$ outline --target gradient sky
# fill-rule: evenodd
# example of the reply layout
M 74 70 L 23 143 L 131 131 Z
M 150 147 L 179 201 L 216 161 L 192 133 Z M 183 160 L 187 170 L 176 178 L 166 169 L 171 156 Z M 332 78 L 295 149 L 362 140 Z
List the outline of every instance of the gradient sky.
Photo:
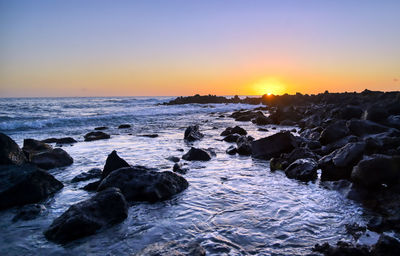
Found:
M 269 93 L 316 93 L 326 91 L 360 91 L 366 88 L 373 90 L 400 90 L 400 0 L 395 0 L 345 0 L 341 1 L 303 0 L 226 1 L 222 0 L 202 1 L 145 0 L 141 1 L 106 1 L 96 0 L 40 1 L 0 0 L 0 96 L 103 96 L 212 94 L 225 95 L 249 95 Z

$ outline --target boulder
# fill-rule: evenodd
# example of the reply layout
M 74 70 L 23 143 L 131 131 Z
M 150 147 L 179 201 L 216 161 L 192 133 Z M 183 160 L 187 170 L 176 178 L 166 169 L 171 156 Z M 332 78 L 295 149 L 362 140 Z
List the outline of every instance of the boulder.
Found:
M 102 173 L 102 170 L 98 168 L 93 168 L 86 172 L 84 172 L 74 177 L 71 181 L 72 183 L 81 182 L 79 181 L 84 181 L 96 178 L 100 178 Z
M 123 221 L 128 215 L 128 208 L 126 200 L 119 189 L 115 188 L 109 188 L 98 193 L 91 198 L 73 205 L 65 212 L 62 215 L 55 219 L 48 229 L 44 233 L 45 237 L 49 240 L 59 243 L 64 243 L 93 234 L 98 230 L 103 227 L 109 226 Z
M 373 247 L 371 253 L 372 255 L 377 256 L 396 256 L 399 254 L 400 250 L 400 243 L 396 238 L 383 234 L 381 234 L 378 241 Z
M 139 134 L 141 135 L 136 135 L 138 136 L 152 138 L 156 138 L 160 136 L 157 134 Z
M 205 136 L 199 131 L 199 127 L 198 125 L 194 125 L 186 128 L 184 135 L 184 139 L 188 141 L 194 141 L 199 140 Z
M 364 120 L 368 120 L 379 123 L 385 121 L 389 114 L 385 108 L 380 106 L 371 106 L 364 111 L 363 118 Z
M 349 243 L 341 241 L 339 241 L 336 246 L 332 246 L 327 243 L 321 244 L 323 245 L 317 244 L 316 244 L 312 250 L 318 252 L 319 252 L 326 256 L 371 256 L 371 254 L 368 247 L 367 246 L 357 245 L 353 245 Z
M 84 138 L 85 141 L 92 141 L 105 139 L 109 139 L 110 137 L 110 135 L 103 132 L 97 131 L 95 132 L 90 132 L 85 135 Z
M 252 154 L 252 144 L 253 138 L 250 136 L 245 136 L 243 135 L 238 138 L 236 142 L 237 144 L 237 150 L 236 150 L 239 155 L 245 155 L 247 156 Z
M 173 172 L 176 172 L 182 174 L 186 174 L 188 170 L 187 168 L 183 168 L 181 164 L 177 163 L 175 163 L 173 167 Z
M 66 137 L 62 138 L 50 138 L 40 141 L 44 143 L 48 143 L 65 144 L 72 144 L 77 142 L 76 140 L 70 137 Z
M 320 136 L 319 141 L 324 145 L 334 142 L 348 135 L 349 131 L 348 127 L 346 126 L 346 122 L 342 120 L 339 120 L 327 126 L 322 132 Z
M 180 160 L 180 158 L 175 156 L 169 156 L 171 157 L 167 157 L 166 159 L 175 163 L 179 162 Z
M 390 128 L 368 120 L 349 120 L 351 121 L 347 121 L 347 127 L 348 127 L 351 134 L 358 136 L 363 136 L 371 134 L 375 134 L 387 132 Z
M 12 220 L 14 222 L 22 220 L 26 221 L 27 220 L 31 220 L 36 218 L 46 210 L 46 208 L 44 205 L 40 204 L 30 204 L 32 205 L 27 205 L 20 208 Z
M 89 183 L 82 188 L 83 190 L 90 191 L 90 192 L 97 191 L 97 189 L 101 181 L 102 180 L 100 180 L 93 182 Z
M 223 139 L 223 140 L 227 142 L 233 143 L 237 141 L 237 139 L 241 136 L 237 134 L 231 134 L 227 136 Z
M 100 127 L 95 127 L 94 130 L 104 130 L 108 129 L 108 127 L 102 126 Z
M 191 147 L 191 148 L 187 153 L 182 156 L 182 159 L 189 161 L 207 161 L 211 160 L 211 158 L 210 154 L 206 151 L 202 149 Z
M 2 133 L 0 133 L 0 165 L 11 165 L 13 164 L 17 165 L 21 165 L 27 162 L 25 155 L 18 145 L 8 136 Z
M 237 148 L 234 146 L 230 146 L 226 151 L 227 154 L 231 155 L 235 155 L 237 152 Z
M 120 158 L 115 150 L 113 150 L 108 156 L 105 163 L 101 177 L 101 179 L 103 179 L 112 172 L 120 168 L 126 167 L 130 167 L 130 166 L 124 159 Z
M 128 201 L 144 201 L 153 202 L 165 200 L 170 198 L 174 195 L 180 193 L 188 187 L 188 182 L 181 176 L 169 171 L 161 172 L 141 166 L 134 166 L 127 168 L 121 168 L 110 173 L 100 184 L 97 191 L 101 191 L 110 187 L 118 187 Z
M 232 134 L 247 135 L 247 131 L 239 126 L 234 126 L 236 127 L 229 127 L 224 130 L 221 134 L 221 136 L 227 136 Z
M 288 178 L 295 179 L 302 181 L 308 181 L 315 180 L 317 177 L 317 172 L 318 166 L 317 162 L 313 159 L 309 158 L 304 158 L 306 159 L 299 159 L 290 164 L 285 170 L 285 173 Z
M 354 183 L 367 187 L 371 188 L 375 188 L 385 184 L 389 186 L 399 184 L 400 182 L 400 156 L 373 155 L 371 157 L 367 157 L 360 161 L 353 169 L 351 174 L 351 178 Z
M 40 152 L 49 151 L 53 149 L 51 146 L 41 141 L 36 140 L 32 139 L 24 139 L 23 146 L 22 150 L 29 153 L 31 155 L 35 153 Z
M 283 153 L 287 153 L 292 151 L 297 146 L 297 142 L 294 136 L 289 132 L 280 132 L 268 137 L 253 141 L 251 145 L 252 153 L 252 157 L 262 159 L 268 160 L 273 157 L 279 157 Z
M 36 203 L 46 198 L 52 194 L 63 188 L 63 184 L 53 177 L 53 176 L 31 164 L 25 164 L 20 166 L 14 165 L 0 165 L 0 209 L 3 209 L 15 206 L 28 204 L 32 203 Z
M 360 107 L 356 106 L 353 106 L 349 105 L 347 106 L 346 106 L 340 110 L 340 118 L 344 119 L 345 120 L 349 120 L 354 118 L 356 119 L 360 119 L 363 113 L 363 111 Z
M 118 126 L 118 129 L 124 129 L 131 128 L 131 125 L 127 124 L 122 124 Z
M 293 150 L 289 153 L 283 154 L 281 154 L 281 156 L 276 158 L 272 158 L 270 161 L 270 169 L 271 171 L 280 170 L 284 170 L 291 164 L 295 161 L 299 159 L 304 159 L 309 158 L 315 160 L 317 160 L 319 156 L 314 153 L 309 149 L 304 147 L 298 147 Z
M 74 162 L 72 158 L 67 152 L 60 148 L 56 148 L 49 151 L 48 151 L 37 153 L 31 156 L 31 162 L 41 168 L 46 169 L 46 170 L 70 165 Z
M 263 125 L 272 124 L 272 120 L 269 118 L 263 115 L 259 115 L 251 121 L 253 122 L 253 123 L 257 125 Z

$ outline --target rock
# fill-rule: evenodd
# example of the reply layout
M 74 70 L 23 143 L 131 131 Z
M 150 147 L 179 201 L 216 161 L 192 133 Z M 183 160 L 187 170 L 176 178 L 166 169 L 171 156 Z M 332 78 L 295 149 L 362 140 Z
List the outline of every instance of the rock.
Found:
M 297 123 L 291 120 L 284 120 L 280 122 L 279 125 L 284 126 L 295 126 L 296 124 Z
M 349 234 L 357 241 L 367 230 L 365 226 L 361 226 L 356 223 L 351 223 L 353 224 L 347 224 L 345 225 L 346 229 L 346 232 Z
M 110 135 L 103 132 L 98 131 L 96 132 L 90 132 L 85 135 L 84 138 L 85 141 L 92 141 L 105 139 L 109 139 L 110 137 Z
M 389 128 L 385 126 L 379 124 L 368 120 L 351 120 L 347 122 L 347 125 L 351 134 L 358 136 L 363 136 L 371 134 L 376 134 L 386 132 L 390 129 Z
M 320 136 L 319 141 L 324 145 L 334 142 L 348 135 L 349 131 L 348 127 L 346 126 L 346 122 L 342 120 L 333 123 L 327 126 L 322 132 Z
M 39 169 L 35 166 L 30 164 L 25 164 L 20 166 L 14 165 L 0 165 L 0 209 L 3 209 L 15 206 L 28 204 L 32 203 L 36 203 L 46 198 L 50 195 L 63 188 L 63 184 L 56 179 L 51 174 Z
M 118 129 L 124 129 L 131 128 L 131 125 L 127 124 L 122 124 L 118 126 Z
M 102 180 L 100 180 L 93 182 L 89 183 L 82 188 L 83 190 L 88 191 L 97 191 L 97 189 L 101 181 Z
M 269 130 L 266 128 L 258 128 L 258 131 L 268 132 Z
M 247 135 L 247 131 L 239 126 L 234 126 L 236 127 L 229 127 L 224 130 L 221 134 L 221 136 L 227 136 L 232 134 Z
M 112 172 L 120 168 L 126 167 L 130 167 L 130 166 L 124 159 L 120 158 L 115 150 L 113 150 L 108 156 L 105 163 L 101 177 L 101 179 L 103 179 Z
M 247 136 L 247 137 L 243 135 L 238 138 L 236 142 L 237 144 L 237 152 L 239 155 L 243 155 L 247 156 L 252 154 L 252 144 L 253 138 L 249 136 Z
M 231 155 L 235 155 L 237 152 L 237 148 L 234 146 L 230 146 L 226 151 L 227 154 Z
M 137 135 L 139 136 L 151 138 L 155 138 L 159 136 L 158 134 L 143 134 L 141 135 Z
M 223 139 L 223 140 L 227 142 L 233 143 L 237 141 L 237 139 L 241 136 L 237 134 L 231 134 L 227 136 Z
M 118 187 L 128 201 L 144 201 L 153 202 L 165 200 L 170 198 L 174 195 L 180 193 L 188 187 L 188 182 L 181 176 L 169 171 L 162 172 L 158 172 L 153 169 L 151 169 L 141 166 L 134 166 L 127 168 L 121 168 L 110 173 L 100 184 L 98 188 L 98 192 L 110 187 Z
M 14 164 L 17 165 L 21 165 L 27 162 L 25 155 L 18 145 L 11 138 L 6 135 L 2 133 L 0 133 L 0 165 L 10 165 Z
M 178 163 L 175 163 L 173 167 L 173 172 L 176 172 L 182 174 L 186 174 L 188 170 L 186 168 L 182 168 L 182 165 Z
M 53 150 L 53 148 L 49 145 L 43 142 L 37 140 L 31 139 L 24 139 L 23 146 L 22 150 L 23 150 L 25 154 L 31 162 L 33 155 L 34 155 L 41 152 L 44 152 Z
M 346 144 L 351 143 L 357 142 L 360 140 L 357 136 L 351 135 L 349 135 L 334 142 L 327 145 L 321 147 L 320 152 L 321 155 L 327 155 L 331 153 L 337 149 L 344 147 Z
M 351 178 L 354 183 L 367 187 L 372 188 L 381 186 L 383 184 L 390 186 L 400 183 L 400 156 L 373 155 L 370 157 L 365 158 L 358 163 L 353 169 L 351 174 Z
M 251 145 L 252 151 L 252 157 L 262 159 L 268 160 L 273 157 L 279 157 L 281 153 L 287 153 L 292 151 L 296 146 L 297 148 L 297 143 L 294 136 L 289 132 L 280 132 L 268 137 L 253 141 Z
M 35 154 L 31 157 L 31 162 L 39 167 L 47 170 L 55 168 L 67 166 L 72 164 L 73 163 L 73 159 L 72 158 L 67 152 L 60 148 L 57 148 L 50 151 L 48 151 Z
M 11 221 L 15 222 L 21 220 L 27 221 L 25 220 L 31 220 L 36 218 L 46 210 L 46 208 L 44 205 L 40 204 L 30 204 L 32 205 L 27 205 L 18 210 L 18 211 Z
M 368 247 L 364 246 L 358 245 L 355 246 L 349 243 L 341 241 L 339 241 L 336 246 L 331 246 L 327 243 L 321 244 L 323 245 L 316 244 L 312 250 L 318 252 L 319 252 L 326 256 L 371 256 Z
M 270 124 L 272 123 L 271 119 L 263 115 L 259 115 L 251 121 L 253 122 L 253 123 L 257 125 L 265 125 Z
M 91 198 L 82 202 L 73 205 L 65 212 L 62 215 L 55 219 L 48 229 L 44 233 L 45 237 L 49 240 L 59 243 L 64 243 L 93 234 L 102 227 L 106 227 L 123 221 L 128 215 L 128 208 L 126 200 L 119 189 L 115 188 L 109 188 L 98 193 Z
M 84 181 L 96 178 L 100 178 L 102 173 L 102 170 L 98 168 L 93 168 L 88 171 L 80 174 L 74 177 L 71 181 L 72 183 L 81 182 L 79 181 Z
M 384 234 L 382 234 L 379 239 L 378 241 L 373 247 L 372 252 L 371 250 L 372 255 L 377 256 L 396 256 L 399 254 L 400 250 L 400 243 L 397 239 Z
M 317 177 L 317 173 L 318 165 L 317 163 L 314 159 L 308 158 L 304 159 L 299 159 L 290 164 L 285 170 L 285 173 L 288 178 L 295 179 L 302 181 L 311 181 L 316 179 Z
M 363 118 L 364 120 L 368 120 L 379 123 L 380 122 L 385 121 L 389 114 L 385 108 L 378 106 L 370 106 L 364 113 Z
M 194 125 L 186 128 L 184 135 L 184 139 L 188 141 L 194 141 L 199 140 L 205 136 L 199 131 L 199 127 L 198 125 Z
M 387 122 L 385 122 L 385 126 L 386 124 L 387 126 L 395 128 L 399 130 L 400 128 L 400 115 L 392 115 L 387 118 Z
M 70 137 L 66 137 L 62 138 L 50 138 L 40 141 L 44 143 L 48 143 L 65 144 L 72 144 L 77 142 L 76 140 Z
M 176 163 L 180 161 L 180 158 L 175 156 L 171 156 L 166 158 L 168 160 Z
M 202 248 L 200 244 L 191 242 L 187 243 L 180 243 L 173 241 L 165 243 L 158 242 L 145 247 L 143 250 L 133 255 L 136 256 L 186 256 L 184 255 L 191 256 L 206 256 L 206 251 Z
M 102 126 L 100 127 L 95 127 L 94 130 L 104 130 L 108 129 L 108 127 Z
M 356 106 L 353 106 L 349 105 L 340 110 L 340 118 L 344 119 L 345 120 L 349 120 L 353 118 L 358 119 L 360 119 L 363 113 L 363 111 L 360 107 Z
M 298 147 L 293 150 L 289 153 L 285 154 L 280 154 L 282 155 L 278 158 L 272 158 L 270 161 L 270 167 L 271 171 L 280 170 L 284 170 L 291 164 L 295 161 L 299 159 L 303 159 L 310 158 L 316 161 L 319 156 L 318 156 L 309 149 L 304 147 Z
M 206 151 L 202 149 L 191 147 L 191 148 L 187 153 L 182 156 L 182 159 L 189 161 L 207 161 L 211 160 L 211 158 L 210 154 Z

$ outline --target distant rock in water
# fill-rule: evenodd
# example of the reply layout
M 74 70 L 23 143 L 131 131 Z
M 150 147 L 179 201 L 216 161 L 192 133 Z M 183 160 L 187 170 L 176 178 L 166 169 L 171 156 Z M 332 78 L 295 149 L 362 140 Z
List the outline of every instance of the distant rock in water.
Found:
M 256 105 L 261 103 L 261 98 L 252 98 L 248 97 L 244 99 L 241 99 L 237 96 L 230 98 L 222 97 L 224 96 L 208 95 L 201 96 L 197 94 L 193 96 L 183 97 L 179 97 L 166 103 L 163 104 L 165 105 L 169 105 L 190 104 L 203 104 L 224 103 L 239 103 L 252 104 Z
M 93 234 L 101 228 L 122 222 L 128 215 L 128 208 L 126 200 L 119 189 L 115 188 L 109 188 L 98 193 L 91 198 L 82 202 L 73 205 L 65 212 L 62 215 L 55 219 L 48 229 L 44 233 L 45 237 L 49 240 L 59 243 L 64 243 Z
M 46 210 L 46 208 L 44 205 L 40 204 L 30 204 L 32 205 L 27 205 L 19 209 L 17 213 L 13 218 L 12 221 L 15 222 L 21 220 L 25 220 L 23 221 L 35 219 L 36 218 Z
M 103 132 L 102 132 L 96 131 L 98 132 L 90 132 L 85 135 L 84 138 L 85 141 L 92 141 L 96 140 L 109 139 L 110 137 L 110 135 Z
M 122 124 L 118 126 L 118 129 L 122 129 L 131 128 L 131 125 L 127 124 Z
M 223 136 L 227 136 L 233 134 L 243 135 L 247 135 L 247 131 L 239 126 L 234 126 L 236 127 L 229 127 L 224 130 L 220 135 Z
M 120 158 L 115 150 L 113 150 L 108 156 L 102 172 L 101 179 L 103 179 L 112 172 L 120 168 L 126 167 L 130 167 L 130 166 L 124 159 Z
M 202 149 L 192 147 L 187 153 L 182 156 L 182 159 L 189 161 L 207 161 L 211 160 L 211 158 L 210 154 L 206 151 Z
M 15 165 L 0 165 L 0 209 L 3 209 L 15 206 L 28 204 L 32 203 L 36 203 L 46 198 L 50 195 L 63 188 L 63 184 L 52 176 L 51 174 L 39 169 L 36 166 L 29 164 L 19 166 Z
M 169 171 L 161 172 L 141 166 L 131 166 L 133 167 L 121 168 L 112 172 L 104 179 L 103 179 L 98 188 L 98 192 L 111 187 L 118 187 L 128 201 L 144 201 L 153 202 L 165 200 L 170 198 L 174 195 L 180 193 L 188 187 L 188 182 L 181 176 Z
M 25 155 L 19 146 L 8 136 L 2 133 L 0 133 L 0 165 L 10 165 L 14 164 L 17 165 L 21 165 L 27 162 L 26 156 Z
M 194 141 L 199 140 L 205 136 L 199 131 L 199 127 L 198 125 L 194 125 L 192 126 L 187 127 L 184 133 L 184 139 L 188 141 Z
M 96 178 L 100 178 L 102 173 L 102 170 L 98 168 L 93 168 L 86 172 L 84 172 L 74 177 L 71 181 L 72 183 L 81 182 L 79 181 L 84 181 Z
M 138 136 L 152 138 L 156 138 L 160 136 L 157 134 L 138 134 L 140 135 L 136 135 Z
M 108 127 L 102 126 L 100 127 L 95 127 L 94 130 L 104 130 L 108 129 Z
M 48 143 L 65 144 L 72 144 L 77 142 L 76 140 L 70 137 L 66 137 L 62 138 L 49 138 L 41 141 L 41 142 Z

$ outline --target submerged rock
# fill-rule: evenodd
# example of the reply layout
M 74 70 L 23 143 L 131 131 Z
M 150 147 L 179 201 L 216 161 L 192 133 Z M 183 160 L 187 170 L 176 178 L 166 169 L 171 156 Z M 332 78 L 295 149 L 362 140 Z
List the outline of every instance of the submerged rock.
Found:
M 200 244 L 196 243 L 180 243 L 173 241 L 165 243 L 158 243 L 152 244 L 148 246 L 139 252 L 133 255 L 138 256 L 186 256 L 184 255 L 191 256 L 206 256 L 206 251 L 202 248 Z
M 188 170 L 187 168 L 183 168 L 181 164 L 177 163 L 175 163 L 173 167 L 173 172 L 176 172 L 182 174 L 186 174 Z
M 60 148 L 56 148 L 49 151 L 42 152 L 35 154 L 31 157 L 31 162 L 35 164 L 39 167 L 47 170 L 50 169 L 71 165 L 73 163 L 73 159 L 72 158 L 67 152 Z
M 103 179 L 112 172 L 120 168 L 126 167 L 130 167 L 130 166 L 124 159 L 120 158 L 115 150 L 113 150 L 108 156 L 102 172 L 101 179 Z
M 79 181 L 84 181 L 96 178 L 100 178 L 102 173 L 102 170 L 98 168 L 93 168 L 86 172 L 84 172 L 74 177 L 71 181 L 72 183 L 81 182 Z
M 92 141 L 105 139 L 109 139 L 110 137 L 110 135 L 103 132 L 98 131 L 96 132 L 90 132 L 85 135 L 84 138 L 85 141 Z
M 180 158 L 175 156 L 169 156 L 171 157 L 167 157 L 166 159 L 175 163 L 179 162 L 180 160 Z
M 104 130 L 108 129 L 108 127 L 102 126 L 100 127 L 95 127 L 94 130 Z
M 51 174 L 39 169 L 36 166 L 29 164 L 19 166 L 13 165 L 0 165 L 0 209 L 3 209 L 15 206 L 28 204 L 32 203 L 36 203 L 46 198 L 50 195 L 63 188 L 63 184 L 52 176 Z
M 317 177 L 317 173 L 318 165 L 316 161 L 313 159 L 307 158 L 305 159 L 299 159 L 290 164 L 285 170 L 285 173 L 288 178 L 295 179 L 302 181 L 311 181 L 316 179 Z
M 237 148 L 234 146 L 230 146 L 226 151 L 227 154 L 231 155 L 235 155 L 237 152 Z
M 191 148 L 187 153 L 182 156 L 182 159 L 189 161 L 207 161 L 211 160 L 211 157 L 209 153 L 205 150 L 197 148 L 191 147 Z
M 184 140 L 190 141 L 194 141 L 199 140 L 205 136 L 199 131 L 199 127 L 198 125 L 194 125 L 186 128 L 184 135 Z
M 162 172 L 158 172 L 153 169 L 151 169 L 141 166 L 134 166 L 127 168 L 121 168 L 110 173 L 100 184 L 98 188 L 98 192 L 110 187 L 118 187 L 128 201 L 145 201 L 154 202 L 168 199 L 174 195 L 180 193 L 188 187 L 188 182 L 181 176 L 169 171 Z
M 291 151 L 296 147 L 297 147 L 297 143 L 294 136 L 289 132 L 281 132 L 268 137 L 253 141 L 251 145 L 252 151 L 252 157 L 262 159 L 268 160 L 273 157 L 279 157 L 283 153 L 287 153 Z
M 18 211 L 11 221 L 15 222 L 21 220 L 27 221 L 25 220 L 31 220 L 36 218 L 46 210 L 46 208 L 44 205 L 40 204 L 30 204 L 32 205 L 27 205 L 18 210 Z
M 136 135 L 138 136 L 152 138 L 156 138 L 160 136 L 157 134 L 139 134 L 141 135 Z
M 122 124 L 118 126 L 118 129 L 124 129 L 131 128 L 131 125 L 127 124 Z
M 82 202 L 73 205 L 65 212 L 62 215 L 55 219 L 48 229 L 44 233 L 45 237 L 49 240 L 59 243 L 64 243 L 83 237 L 94 234 L 99 229 L 122 221 L 128 217 L 128 207 L 125 199 L 120 190 L 116 188 L 109 188 L 98 193 L 91 198 Z
M 18 145 L 8 136 L 2 133 L 0 133 L 0 165 L 10 165 L 14 164 L 17 165 L 21 165 L 27 162 L 25 155 Z

